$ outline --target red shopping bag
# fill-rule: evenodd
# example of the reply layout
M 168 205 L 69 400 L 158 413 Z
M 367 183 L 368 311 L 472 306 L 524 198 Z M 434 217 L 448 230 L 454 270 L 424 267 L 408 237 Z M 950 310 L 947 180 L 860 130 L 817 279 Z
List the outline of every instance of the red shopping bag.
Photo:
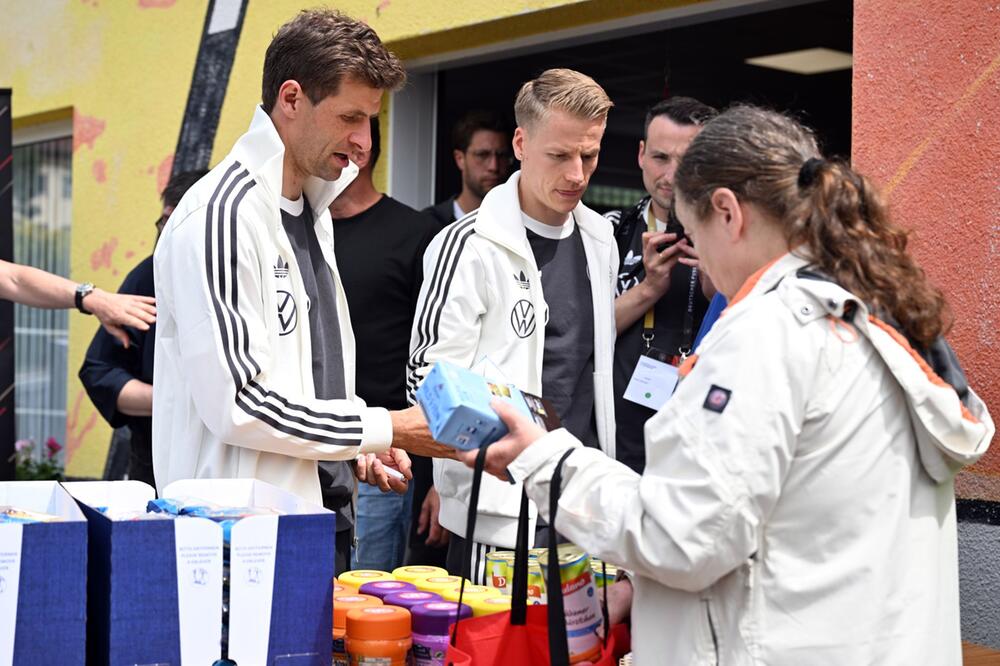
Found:
M 569 665 L 566 625 L 559 568 L 555 566 L 547 567 L 546 578 L 548 605 L 528 607 L 527 602 L 528 534 L 528 497 L 522 492 L 516 544 L 511 611 L 463 620 L 453 625 L 451 643 L 444 663 L 456 666 L 516 666 Z M 466 534 L 466 554 L 462 580 L 469 578 L 479 490 L 487 446 L 483 447 L 477 456 L 471 492 Z M 617 659 L 628 651 L 628 630 L 623 626 L 617 626 L 609 634 L 597 664 L 617 665 Z M 573 451 L 568 451 L 558 463 L 551 482 L 549 535 L 551 544 L 558 544 L 555 520 L 561 482 L 562 464 Z M 605 627 L 608 621 L 606 592 L 602 601 Z

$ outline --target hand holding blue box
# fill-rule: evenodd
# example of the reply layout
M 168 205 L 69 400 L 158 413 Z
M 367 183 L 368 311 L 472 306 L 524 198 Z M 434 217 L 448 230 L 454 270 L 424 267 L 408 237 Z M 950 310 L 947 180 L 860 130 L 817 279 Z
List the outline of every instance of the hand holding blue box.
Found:
M 430 371 L 415 395 L 427 419 L 430 431 L 435 440 L 462 450 L 476 449 L 502 438 L 509 430 L 490 406 L 490 401 L 496 398 L 504 400 L 548 430 L 559 427 L 559 419 L 549 402 L 531 394 L 523 392 L 513 385 L 493 382 L 471 371 L 446 362 L 439 362 Z

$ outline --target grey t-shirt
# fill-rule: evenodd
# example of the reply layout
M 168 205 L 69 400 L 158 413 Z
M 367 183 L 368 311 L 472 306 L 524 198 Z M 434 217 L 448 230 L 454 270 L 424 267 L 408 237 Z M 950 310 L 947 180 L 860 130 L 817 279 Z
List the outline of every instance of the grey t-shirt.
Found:
M 312 366 L 315 395 L 320 399 L 346 399 L 343 349 L 339 323 L 336 286 L 332 273 L 324 258 L 316 232 L 312 212 L 308 202 L 304 196 L 294 203 L 282 198 L 282 223 L 291 244 L 308 299 L 309 304 L 297 304 L 299 308 L 307 308 L 312 348 Z M 337 510 L 343 520 L 338 520 L 338 531 L 349 529 L 354 523 L 352 503 L 355 479 L 351 463 L 343 462 L 321 461 L 319 473 L 325 508 Z
M 528 240 L 541 274 L 542 287 L 549 310 L 545 331 L 542 378 L 542 395 L 552 401 L 566 429 L 589 447 L 598 447 L 594 408 L 595 392 L 593 376 L 594 368 L 594 335 L 593 302 L 586 256 L 581 235 L 572 217 L 561 227 L 551 227 L 522 214 Z

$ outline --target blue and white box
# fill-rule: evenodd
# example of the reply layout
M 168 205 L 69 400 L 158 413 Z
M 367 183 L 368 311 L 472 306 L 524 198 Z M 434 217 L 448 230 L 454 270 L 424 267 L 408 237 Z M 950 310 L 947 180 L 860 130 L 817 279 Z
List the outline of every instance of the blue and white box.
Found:
M 211 519 L 190 517 L 174 520 L 113 521 L 95 508 L 100 507 L 121 511 L 144 510 L 153 490 L 137 482 L 86 482 L 66 485 L 85 508 L 97 546 L 92 549 L 91 592 L 98 600 L 90 605 L 101 630 L 91 627 L 93 664 L 153 664 L 166 666 L 209 665 L 221 657 L 223 576 L 223 526 Z M 195 499 L 223 507 L 268 507 L 281 513 L 244 517 L 232 526 L 230 539 L 229 658 L 244 666 L 328 666 L 332 645 L 332 581 L 334 574 L 336 514 L 264 482 L 248 479 L 178 481 L 164 488 L 163 498 L 181 500 Z
M 522 391 L 510 384 L 491 381 L 473 371 L 445 362 L 437 362 L 414 394 L 427 419 L 430 431 L 436 441 L 464 450 L 476 449 L 502 438 L 509 430 L 490 406 L 491 400 L 498 398 L 508 402 L 525 415 L 550 430 L 558 426 L 558 418 L 549 402 Z
M 84 666 L 87 611 L 87 525 L 85 517 L 71 497 L 54 481 L 0 482 L 0 505 L 59 516 L 60 522 L 12 523 L 0 524 L 0 666 L 50 666 L 54 665 Z

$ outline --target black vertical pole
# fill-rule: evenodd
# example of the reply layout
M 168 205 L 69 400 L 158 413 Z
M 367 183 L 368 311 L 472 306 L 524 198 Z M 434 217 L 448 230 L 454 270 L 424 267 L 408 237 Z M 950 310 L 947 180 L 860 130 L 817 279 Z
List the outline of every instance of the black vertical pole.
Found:
M 7 300 L 0 300 L 0 480 L 10 480 L 14 478 L 14 464 L 11 459 L 14 452 L 15 431 L 14 390 L 15 357 L 14 352 L 14 303 Z M 0 260 L 13 261 L 13 174 L 11 89 L 0 89 Z
M 204 26 L 172 168 L 172 176 L 187 171 L 208 168 L 221 112 L 247 6 L 247 0 L 212 0 L 209 5 Z

